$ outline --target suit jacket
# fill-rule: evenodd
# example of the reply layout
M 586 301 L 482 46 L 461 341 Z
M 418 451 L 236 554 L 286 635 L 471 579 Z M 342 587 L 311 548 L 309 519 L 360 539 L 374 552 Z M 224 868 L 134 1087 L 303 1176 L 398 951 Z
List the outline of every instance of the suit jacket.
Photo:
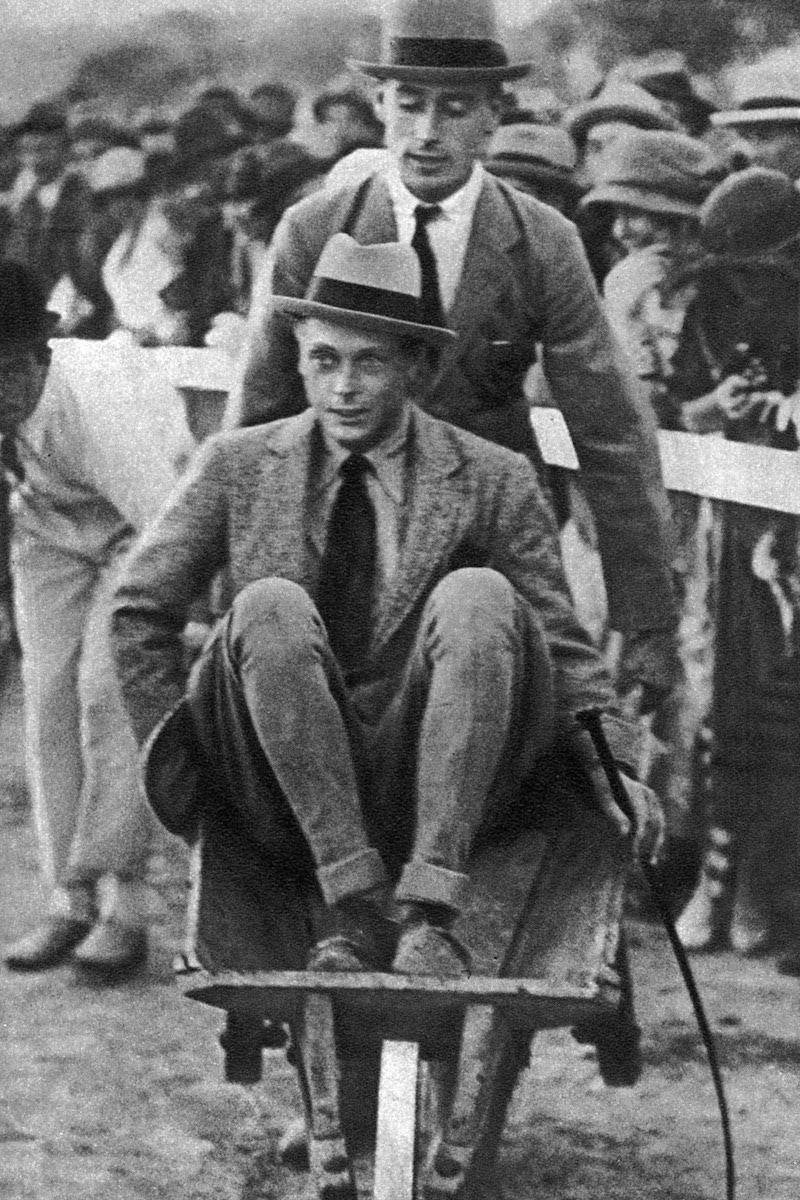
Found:
M 81 239 L 91 211 L 88 185 L 78 174 L 69 174 L 65 178 L 53 207 L 48 211 L 42 209 L 35 190 L 24 200 L 15 218 L 14 225 L 5 250 L 5 257 L 21 262 L 30 268 L 39 279 L 47 295 L 64 275 L 72 277 L 80 271 Z
M 123 569 L 112 617 L 113 643 L 123 691 L 137 738 L 145 742 L 156 728 L 155 745 L 164 744 L 165 730 L 179 738 L 159 760 L 173 772 L 189 733 L 183 701 L 187 681 L 180 636 L 191 605 L 217 572 L 226 567 L 232 596 L 254 580 L 274 576 L 293 580 L 315 597 L 322 550 L 311 538 L 305 518 L 307 490 L 316 474 L 318 435 L 315 416 L 309 412 L 268 426 L 219 435 L 206 442 L 193 467 L 155 523 L 142 536 Z M 401 540 L 399 566 L 389 589 L 378 598 L 366 686 L 396 680 L 410 653 L 424 605 L 435 585 L 453 568 L 479 565 L 496 569 L 532 604 L 542 626 L 554 669 L 557 728 L 581 708 L 611 708 L 615 700 L 603 662 L 576 617 L 563 573 L 554 521 L 530 464 L 522 457 L 415 411 L 411 421 L 406 525 Z M 155 805 L 161 820 L 177 832 L 175 819 Z M 179 805 L 176 789 L 170 786 L 170 804 Z M 149 794 L 159 791 L 151 771 Z M 620 758 L 632 760 L 621 748 Z
M 487 175 L 480 194 L 458 291 L 448 322 L 460 335 L 441 363 L 436 384 L 424 403 L 427 412 L 522 453 L 541 465 L 523 389 L 525 375 L 541 349 L 543 367 L 556 405 L 562 409 L 582 467 L 582 479 L 596 522 L 613 627 L 625 630 L 669 627 L 674 618 L 669 562 L 668 515 L 658 459 L 654 422 L 646 402 L 625 370 L 603 312 L 575 227 L 553 209 Z M 343 229 L 365 244 L 396 240 L 396 224 L 388 187 L 378 174 L 357 188 L 315 193 L 286 212 L 273 241 L 271 293 L 303 296 L 326 241 Z M 291 324 L 270 312 L 252 313 L 253 342 L 234 419 L 249 425 L 300 412 L 305 405 Z

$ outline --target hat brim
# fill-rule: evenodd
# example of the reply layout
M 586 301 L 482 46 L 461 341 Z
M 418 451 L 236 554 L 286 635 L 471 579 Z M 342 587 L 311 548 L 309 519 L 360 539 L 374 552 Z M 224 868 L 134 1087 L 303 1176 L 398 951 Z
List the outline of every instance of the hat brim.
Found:
M 580 200 L 580 208 L 584 209 L 595 204 L 606 203 L 623 205 L 659 214 L 699 218 L 702 200 L 693 201 L 670 197 L 659 193 L 622 185 L 609 184 L 596 186 Z
M 731 127 L 758 123 L 789 122 L 800 123 L 800 104 L 796 106 L 776 107 L 730 110 L 713 113 L 710 117 L 711 124 L 716 127 Z
M 572 198 L 577 199 L 582 195 L 585 189 L 567 172 L 544 163 L 525 161 L 499 156 L 485 162 L 484 166 L 487 171 L 503 179 L 516 178 L 534 183 L 541 183 L 558 188 Z
M 405 339 L 421 340 L 431 345 L 442 347 L 452 343 L 456 336 L 455 331 L 442 327 L 425 325 L 333 306 L 316 301 L 278 295 L 273 297 L 272 308 L 276 311 L 292 317 L 303 319 L 314 318 Z
M 679 122 L 665 113 L 659 115 L 627 105 L 621 104 L 604 107 L 593 107 L 575 113 L 567 119 L 567 127 L 574 140 L 579 143 L 586 139 L 591 129 L 596 125 L 612 123 L 627 124 L 644 131 L 679 131 L 680 127 Z
M 533 62 L 524 62 L 495 67 L 463 67 L 396 65 L 381 63 L 373 63 L 350 59 L 347 65 L 351 69 L 381 81 L 394 80 L 401 82 L 418 82 L 424 84 L 446 84 L 457 87 L 485 83 L 517 80 L 525 77 L 533 67 Z

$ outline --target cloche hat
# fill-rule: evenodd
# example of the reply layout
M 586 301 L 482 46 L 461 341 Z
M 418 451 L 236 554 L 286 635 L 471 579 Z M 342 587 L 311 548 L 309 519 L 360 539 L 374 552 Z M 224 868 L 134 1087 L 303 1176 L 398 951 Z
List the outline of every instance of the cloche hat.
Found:
M 761 167 L 751 167 L 728 177 L 709 195 L 701 211 L 700 237 L 705 248 L 713 255 L 746 260 L 775 253 L 800 236 L 800 193 L 790 179 L 781 172 Z
M 316 318 L 441 346 L 453 340 L 456 334 L 450 329 L 423 324 L 420 316 L 421 272 L 418 257 L 410 246 L 396 242 L 362 245 L 346 233 L 337 233 L 325 245 L 304 298 L 276 295 L 273 299 L 274 310 L 302 318 Z
M 499 38 L 493 0 L 392 0 L 383 25 L 382 61 L 378 63 L 351 60 L 350 67 L 377 79 L 460 86 L 478 83 L 519 79 L 528 73 L 532 64 L 527 62 L 511 64 Z
M 711 156 L 706 146 L 700 141 L 682 133 L 662 131 L 646 131 L 633 129 L 610 145 L 599 157 L 596 167 L 596 183 L 581 201 L 581 207 L 602 203 L 625 205 L 665 215 L 697 217 L 702 203 L 716 180 L 711 173 Z

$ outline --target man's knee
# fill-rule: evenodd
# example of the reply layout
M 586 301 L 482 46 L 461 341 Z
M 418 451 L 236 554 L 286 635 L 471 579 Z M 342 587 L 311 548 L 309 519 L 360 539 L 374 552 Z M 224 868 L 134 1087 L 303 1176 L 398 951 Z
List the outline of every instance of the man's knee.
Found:
M 441 632 L 451 632 L 460 638 L 487 638 L 501 634 L 506 636 L 515 628 L 516 620 L 517 594 L 508 580 L 498 572 L 488 568 L 463 568 L 452 572 L 442 579 L 432 593 L 429 602 L 429 612 Z
M 307 643 L 315 621 L 319 621 L 311 598 L 300 585 L 282 578 L 266 578 L 249 583 L 235 598 L 226 616 L 226 640 L 230 650 L 237 659 L 245 648 L 283 657 L 299 646 Z

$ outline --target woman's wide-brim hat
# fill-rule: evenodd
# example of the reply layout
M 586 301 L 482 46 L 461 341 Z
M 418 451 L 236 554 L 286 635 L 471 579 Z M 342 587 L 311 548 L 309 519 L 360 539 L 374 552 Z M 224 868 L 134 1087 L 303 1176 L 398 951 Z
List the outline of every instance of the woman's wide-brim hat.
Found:
M 393 0 L 383 24 L 382 61 L 377 63 L 351 60 L 349 66 L 376 79 L 436 85 L 465 86 L 487 82 L 513 81 L 528 75 L 532 62 L 510 63 L 499 38 L 493 0 Z
M 702 203 L 717 180 L 711 154 L 703 142 L 684 134 L 664 131 L 643 131 L 632 128 L 627 134 L 611 144 L 599 157 L 596 167 L 596 183 L 581 201 L 582 208 L 603 203 L 625 206 L 667 216 L 698 218 Z
M 569 197 L 575 199 L 582 195 L 583 189 L 573 174 L 578 161 L 575 146 L 567 131 L 557 126 L 526 122 L 501 126 L 494 134 L 485 166 L 488 171 L 502 178 L 523 180 L 559 188 Z
M 348 234 L 338 233 L 331 238 L 324 248 L 305 296 L 301 298 L 278 295 L 273 297 L 273 310 L 301 319 L 313 318 L 441 347 L 453 341 L 455 332 L 447 328 L 425 324 L 421 319 L 421 271 L 417 255 L 411 246 L 395 242 L 361 245 Z

